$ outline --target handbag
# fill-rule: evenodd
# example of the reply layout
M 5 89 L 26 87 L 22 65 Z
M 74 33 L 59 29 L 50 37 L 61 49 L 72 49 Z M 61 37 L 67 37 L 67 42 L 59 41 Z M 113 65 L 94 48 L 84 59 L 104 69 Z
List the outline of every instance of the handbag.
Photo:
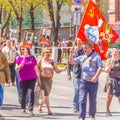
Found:
M 40 85 L 36 84 L 35 86 L 34 93 L 34 105 L 37 105 L 44 104 L 44 90 L 42 90 Z

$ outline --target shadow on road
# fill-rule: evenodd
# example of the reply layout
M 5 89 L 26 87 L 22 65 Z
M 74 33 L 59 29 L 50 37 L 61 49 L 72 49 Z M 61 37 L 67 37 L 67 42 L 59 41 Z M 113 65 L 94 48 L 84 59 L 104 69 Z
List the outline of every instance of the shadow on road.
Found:
M 20 109 L 20 105 L 8 104 L 3 104 L 2 109 L 3 110 L 14 110 L 12 109 L 16 110 L 14 109 Z

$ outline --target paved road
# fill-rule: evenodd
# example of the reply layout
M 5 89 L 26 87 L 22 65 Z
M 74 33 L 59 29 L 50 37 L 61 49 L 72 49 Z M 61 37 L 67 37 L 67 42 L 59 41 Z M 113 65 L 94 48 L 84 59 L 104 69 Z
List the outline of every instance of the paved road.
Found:
M 71 82 L 67 80 L 66 72 L 62 72 L 64 73 L 56 74 L 55 75 L 53 81 L 53 87 L 50 98 L 51 106 L 52 110 L 54 114 L 53 116 L 48 116 L 46 110 L 45 105 L 43 108 L 44 113 L 39 113 L 37 108 L 36 106 L 34 110 L 35 116 L 33 117 L 31 117 L 27 114 L 23 115 L 21 112 L 20 106 L 17 100 L 17 93 L 16 88 L 12 86 L 6 87 L 5 88 L 5 95 L 4 104 L 0 112 L 1 113 L 3 117 L 0 118 L 0 120 L 78 120 L 78 114 L 74 114 L 73 112 L 72 105 L 73 91 L 72 80 Z M 117 102 L 117 98 L 114 97 L 114 98 L 111 105 L 111 111 L 113 116 L 111 117 L 109 117 L 105 116 L 105 105 L 106 95 L 107 94 L 103 93 L 103 88 L 105 81 L 105 76 L 104 72 L 103 72 L 100 77 L 99 82 L 99 88 L 97 100 L 97 109 L 96 120 L 120 120 L 120 107 Z M 85 120 L 89 120 L 87 114 L 87 119 Z M 88 106 L 90 104 L 87 104 L 87 108 Z

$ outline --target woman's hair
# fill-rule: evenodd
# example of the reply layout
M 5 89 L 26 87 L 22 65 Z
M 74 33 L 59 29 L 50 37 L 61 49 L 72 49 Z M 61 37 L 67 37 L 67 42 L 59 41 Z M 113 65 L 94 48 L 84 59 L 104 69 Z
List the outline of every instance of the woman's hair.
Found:
M 22 55 L 21 48 L 24 48 L 25 50 L 25 47 L 23 47 L 23 43 L 22 41 L 19 45 L 19 49 L 20 55 Z M 31 56 L 30 48 L 27 48 L 29 56 L 30 54 Z
M 107 59 L 112 57 L 112 53 L 109 49 L 106 54 L 106 57 Z
M 46 51 L 50 51 L 50 48 L 46 47 L 44 49 L 43 47 L 42 54 L 43 56 Z
M 21 42 L 18 44 L 18 49 L 21 56 L 22 54 L 21 49 L 23 45 L 23 42 Z
M 28 54 L 31 55 L 30 48 L 25 48 L 28 50 Z

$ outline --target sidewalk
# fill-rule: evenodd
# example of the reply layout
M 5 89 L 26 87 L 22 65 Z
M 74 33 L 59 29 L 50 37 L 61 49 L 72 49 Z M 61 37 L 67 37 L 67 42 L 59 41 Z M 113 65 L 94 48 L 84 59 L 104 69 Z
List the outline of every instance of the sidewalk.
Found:
M 0 120 L 78 120 L 78 114 L 74 114 L 73 111 L 72 105 L 73 91 L 73 86 L 72 81 L 70 81 L 67 79 L 66 72 L 64 72 L 60 74 L 55 74 L 53 81 L 53 86 L 50 97 L 50 101 L 52 110 L 54 114 L 53 116 L 48 116 L 46 111 L 46 107 L 44 105 L 43 110 L 44 112 L 39 114 L 37 106 L 34 110 L 35 116 L 33 117 L 31 117 L 27 114 L 22 115 L 21 111 L 20 106 L 17 99 L 17 93 L 16 88 L 12 86 L 6 87 L 5 88 L 5 98 L 4 103 L 1 110 L 0 111 L 5 119 L 0 118 Z M 103 91 L 103 89 L 105 81 L 105 73 L 103 72 L 100 76 L 99 83 L 99 87 L 97 99 L 97 107 L 96 120 L 120 120 L 120 107 L 119 105 L 116 97 L 114 97 L 111 106 L 111 110 L 112 116 L 109 117 L 105 115 L 105 107 L 106 95 Z M 87 116 L 86 120 L 89 120 L 88 115 L 88 105 L 90 104 L 87 104 Z

